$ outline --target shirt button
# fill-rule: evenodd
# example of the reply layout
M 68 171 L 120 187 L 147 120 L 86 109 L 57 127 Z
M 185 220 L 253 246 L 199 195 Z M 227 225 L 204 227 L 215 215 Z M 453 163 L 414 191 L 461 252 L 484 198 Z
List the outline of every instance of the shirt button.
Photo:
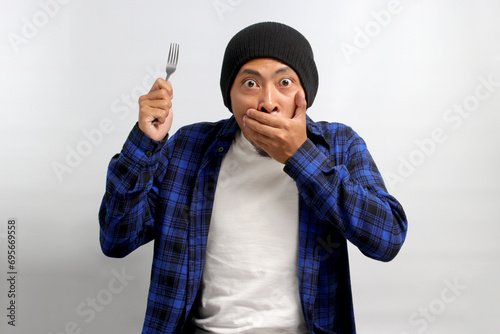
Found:
M 218 152 L 222 153 L 224 150 L 224 146 L 223 148 L 222 146 L 218 148 Z
M 154 154 L 152 152 L 148 150 L 148 151 L 145 152 L 145 153 L 147 157 L 150 157 Z

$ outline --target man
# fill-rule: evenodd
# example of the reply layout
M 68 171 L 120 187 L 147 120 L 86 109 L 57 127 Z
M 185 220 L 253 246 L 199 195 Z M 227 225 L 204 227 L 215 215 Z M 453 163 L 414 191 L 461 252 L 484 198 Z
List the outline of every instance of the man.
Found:
M 142 245 L 154 239 L 154 254 L 148 303 L 143 333 L 355 333 L 346 239 L 368 256 L 383 261 L 389 261 L 396 256 L 405 239 L 407 224 L 403 208 L 386 190 L 379 172 L 363 141 L 351 128 L 337 123 L 313 122 L 306 114 L 306 109 L 312 105 L 318 88 L 318 75 L 311 47 L 306 39 L 293 28 L 278 23 L 264 22 L 247 27 L 234 36 L 227 46 L 223 61 L 220 84 L 225 105 L 234 114 L 230 118 L 214 123 L 200 123 L 183 127 L 170 138 L 168 134 L 172 123 L 172 85 L 162 79 L 157 80 L 149 93 L 139 99 L 139 121 L 130 134 L 120 154 L 113 158 L 109 167 L 106 191 L 100 211 L 100 239 L 103 252 L 111 257 L 122 257 Z

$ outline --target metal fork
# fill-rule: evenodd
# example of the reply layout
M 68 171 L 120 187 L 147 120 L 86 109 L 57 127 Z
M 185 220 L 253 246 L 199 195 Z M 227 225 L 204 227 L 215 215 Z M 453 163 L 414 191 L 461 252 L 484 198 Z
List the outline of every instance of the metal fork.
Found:
M 176 43 L 171 43 L 167 62 L 166 71 L 167 75 L 166 77 L 166 81 L 168 81 L 169 77 L 175 72 L 177 65 L 178 61 L 179 49 L 179 45 Z
M 179 49 L 179 45 L 176 43 L 171 43 L 170 46 L 169 53 L 167 61 L 166 70 L 167 75 L 166 77 L 166 81 L 168 81 L 169 77 L 175 72 L 177 65 L 178 61 Z M 159 121 L 155 118 L 152 122 L 153 125 L 157 123 Z

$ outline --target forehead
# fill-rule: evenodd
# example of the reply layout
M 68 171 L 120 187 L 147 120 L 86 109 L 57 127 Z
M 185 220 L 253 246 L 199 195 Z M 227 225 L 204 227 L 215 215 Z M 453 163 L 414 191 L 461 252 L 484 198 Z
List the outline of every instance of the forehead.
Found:
M 251 73 L 261 75 L 265 74 L 288 73 L 298 76 L 294 70 L 286 64 L 282 62 L 275 59 L 269 58 L 257 58 L 251 60 L 243 65 L 239 70 L 238 75 L 246 73 Z

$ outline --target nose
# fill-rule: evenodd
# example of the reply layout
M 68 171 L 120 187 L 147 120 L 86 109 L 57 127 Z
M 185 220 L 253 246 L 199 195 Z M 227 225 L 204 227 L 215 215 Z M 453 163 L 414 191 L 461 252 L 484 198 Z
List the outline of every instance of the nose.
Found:
M 279 111 L 279 108 L 277 102 L 277 96 L 275 88 L 273 85 L 266 85 L 261 89 L 261 93 L 259 99 L 259 103 L 258 110 L 264 112 L 270 113 L 271 112 L 275 112 Z

